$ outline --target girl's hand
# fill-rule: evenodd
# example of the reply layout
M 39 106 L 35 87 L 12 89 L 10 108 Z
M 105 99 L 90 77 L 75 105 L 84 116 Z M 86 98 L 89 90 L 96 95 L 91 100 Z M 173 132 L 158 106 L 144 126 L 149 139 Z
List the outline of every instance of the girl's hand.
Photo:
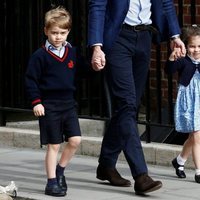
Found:
M 182 53 L 180 48 L 174 48 L 171 54 L 170 55 L 169 59 L 170 61 L 174 61 L 181 57 L 183 57 Z

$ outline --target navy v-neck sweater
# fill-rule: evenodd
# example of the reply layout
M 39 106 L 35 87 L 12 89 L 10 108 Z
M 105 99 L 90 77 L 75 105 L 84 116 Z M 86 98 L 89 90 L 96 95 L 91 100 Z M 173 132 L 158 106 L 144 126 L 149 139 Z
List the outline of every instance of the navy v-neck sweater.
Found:
M 64 56 L 61 58 L 57 56 L 50 51 L 47 51 L 44 46 L 40 48 L 34 52 L 29 61 L 25 77 L 25 84 L 28 97 L 32 104 L 32 106 L 36 105 L 44 100 L 48 99 L 59 100 L 69 100 L 73 99 L 73 93 L 75 89 L 74 82 L 75 71 L 76 57 L 76 52 L 75 48 L 73 48 L 66 46 Z

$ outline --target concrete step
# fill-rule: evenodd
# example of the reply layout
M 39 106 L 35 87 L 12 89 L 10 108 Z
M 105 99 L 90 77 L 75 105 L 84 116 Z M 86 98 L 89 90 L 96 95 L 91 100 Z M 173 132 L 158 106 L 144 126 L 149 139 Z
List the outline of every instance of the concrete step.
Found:
M 26 128 L 12 127 L 8 127 L 0 127 L 0 145 L 8 147 L 27 148 L 36 149 L 40 148 L 39 130 L 34 130 L 26 127 Z M 151 164 L 167 166 L 171 166 L 171 160 L 179 154 L 181 150 L 182 146 L 178 145 L 174 145 L 159 143 L 146 143 L 142 142 L 145 158 L 147 163 Z M 82 130 L 92 130 L 92 135 L 96 135 L 98 136 L 83 135 L 81 144 L 77 153 L 78 154 L 98 157 L 100 152 L 101 144 L 102 140 L 102 136 L 99 136 L 100 132 L 102 135 L 102 128 L 100 128 L 100 122 L 99 126 L 93 122 L 94 127 L 91 127 L 91 125 L 85 126 L 85 128 L 81 127 Z M 194 169 L 194 165 L 191 158 L 187 162 L 185 167 Z M 119 160 L 125 160 L 123 153 L 119 155 Z M 20 123 L 17 124 L 20 125 Z
M 99 120 L 80 119 L 79 119 L 80 126 L 82 134 L 82 135 L 89 136 L 102 136 L 105 128 L 105 121 Z M 6 127 L 18 128 L 22 129 L 37 130 L 38 132 L 39 128 L 39 125 L 38 120 L 34 120 L 32 121 L 24 121 L 12 122 L 8 122 L 6 123 Z
M 106 125 L 106 122 L 102 120 L 81 119 L 79 119 L 79 120 L 80 126 L 82 134 L 82 135 L 89 136 L 103 136 Z M 34 120 L 32 121 L 25 121 L 11 122 L 7 122 L 6 127 L 10 127 L 17 128 L 35 130 L 39 130 L 39 125 L 38 120 Z M 143 125 L 138 125 L 138 129 L 140 136 L 145 130 L 145 126 Z

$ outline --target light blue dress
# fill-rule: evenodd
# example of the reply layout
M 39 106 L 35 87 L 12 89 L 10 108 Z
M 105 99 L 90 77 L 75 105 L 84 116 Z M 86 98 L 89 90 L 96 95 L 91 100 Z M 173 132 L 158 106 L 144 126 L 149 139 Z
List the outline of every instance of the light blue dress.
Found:
M 175 128 L 177 132 L 188 133 L 200 130 L 200 74 L 198 70 L 197 69 L 191 80 L 189 85 L 186 87 L 180 84 L 179 84 L 177 96 L 174 113 L 175 124 Z

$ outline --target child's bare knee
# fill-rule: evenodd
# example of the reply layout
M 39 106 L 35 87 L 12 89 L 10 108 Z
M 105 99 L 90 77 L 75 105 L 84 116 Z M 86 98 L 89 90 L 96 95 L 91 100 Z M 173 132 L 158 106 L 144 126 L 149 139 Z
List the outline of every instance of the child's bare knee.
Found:
M 60 148 L 60 144 L 49 144 L 48 146 L 48 150 L 56 152 L 58 152 Z
M 74 148 L 78 148 L 79 144 L 80 146 L 81 141 L 81 137 L 79 136 L 74 136 L 76 137 L 71 137 L 69 140 L 69 145 Z

